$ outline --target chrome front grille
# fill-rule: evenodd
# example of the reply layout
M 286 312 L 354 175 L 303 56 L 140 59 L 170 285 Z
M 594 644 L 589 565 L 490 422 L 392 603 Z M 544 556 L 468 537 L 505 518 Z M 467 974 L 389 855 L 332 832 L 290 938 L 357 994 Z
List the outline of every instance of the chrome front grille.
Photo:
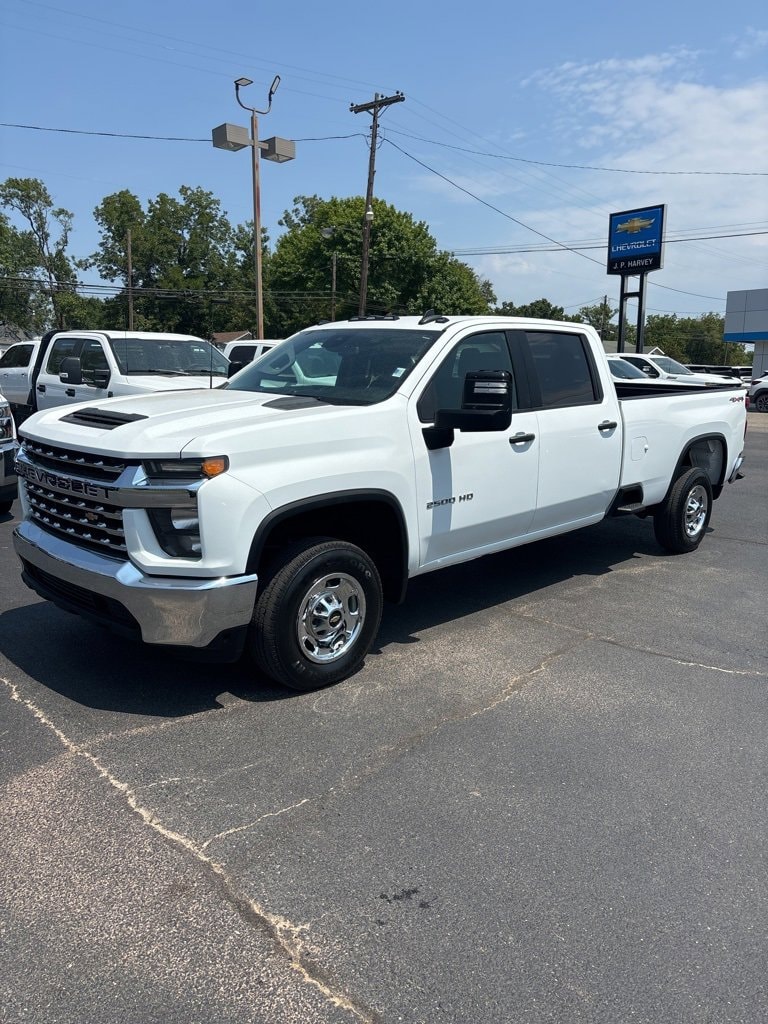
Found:
M 127 553 L 123 522 L 123 507 L 109 500 L 110 492 L 118 493 L 118 489 L 108 486 L 119 480 L 131 466 L 118 458 L 63 448 L 25 439 L 17 465 L 20 480 L 27 500 L 29 518 L 44 530 L 83 547 L 124 558 Z
M 62 448 L 25 439 L 24 450 L 30 461 L 37 465 L 62 473 L 70 473 L 97 481 L 115 481 L 126 469 L 127 463 L 117 458 Z
M 122 514 L 122 509 L 114 505 L 82 497 L 51 490 L 27 479 L 24 483 L 29 504 L 31 518 L 43 528 L 82 545 L 121 554 L 126 553 Z

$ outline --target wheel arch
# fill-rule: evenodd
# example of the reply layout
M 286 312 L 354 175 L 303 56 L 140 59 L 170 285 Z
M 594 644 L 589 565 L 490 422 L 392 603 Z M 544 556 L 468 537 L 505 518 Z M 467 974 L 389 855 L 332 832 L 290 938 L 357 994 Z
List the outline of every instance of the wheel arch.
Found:
M 703 470 L 709 478 L 714 498 L 718 498 L 722 492 L 729 462 L 727 441 L 724 435 L 720 433 L 711 433 L 691 439 L 683 450 L 677 462 L 670 484 L 670 489 L 683 471 L 689 468 L 698 468 Z
M 404 599 L 408 577 L 408 535 L 403 510 L 394 496 L 388 492 L 376 490 L 349 490 L 301 499 L 273 511 L 261 523 L 252 541 L 248 559 L 248 572 L 259 572 L 284 545 L 305 538 L 322 536 L 350 542 L 365 550 L 375 563 L 380 575 L 386 600 L 398 603 Z

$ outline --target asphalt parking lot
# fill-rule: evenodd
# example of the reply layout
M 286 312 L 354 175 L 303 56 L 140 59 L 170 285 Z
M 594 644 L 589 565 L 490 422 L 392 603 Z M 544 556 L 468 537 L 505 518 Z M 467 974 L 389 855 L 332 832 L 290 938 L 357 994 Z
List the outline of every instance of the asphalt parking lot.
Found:
M 21 584 L 11 542 L 14 517 L 0 517 L 0 904 L 0 997 L 5 1021 L 47 1024 L 137 1022 L 304 1024 L 308 1022 L 703 1024 L 757 1024 L 768 1019 L 768 887 L 766 865 L 768 746 L 768 415 L 749 415 L 746 475 L 716 502 L 708 536 L 695 554 L 669 557 L 656 546 L 650 521 L 621 519 L 416 580 L 403 607 L 387 608 L 377 645 L 360 674 L 319 694 L 293 695 L 233 667 L 188 663 L 111 635 L 41 601 Z

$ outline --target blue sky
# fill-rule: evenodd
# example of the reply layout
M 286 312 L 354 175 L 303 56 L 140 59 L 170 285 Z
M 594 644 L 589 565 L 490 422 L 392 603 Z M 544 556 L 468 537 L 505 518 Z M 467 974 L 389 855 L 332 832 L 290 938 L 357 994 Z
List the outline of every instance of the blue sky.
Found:
M 371 6 L 340 0 L 331 3 L 144 0 L 115 6 L 88 0 L 5 0 L 0 18 L 0 122 L 48 128 L 190 138 L 200 142 L 156 141 L 0 127 L 0 180 L 13 176 L 41 178 L 57 203 L 75 213 L 72 249 L 80 257 L 93 252 L 99 239 L 91 212 L 104 196 L 127 187 L 145 201 L 186 184 L 212 190 L 233 222 L 251 219 L 250 161 L 246 150 L 233 154 L 213 149 L 209 131 L 224 121 L 246 125 L 247 115 L 235 103 L 233 80 L 242 75 L 254 79 L 243 99 L 261 108 L 274 74 L 282 76 L 270 115 L 260 119 L 261 138 L 277 135 L 298 140 L 295 162 L 262 164 L 262 219 L 273 240 L 281 233 L 277 222 L 295 195 L 346 196 L 365 193 L 369 114 L 351 114 L 348 106 L 401 90 L 407 99 L 383 113 L 374 194 L 427 223 L 440 248 L 454 251 L 492 284 L 500 301 L 527 302 L 542 296 L 573 311 L 606 295 L 618 306 L 619 280 L 604 273 L 609 213 L 666 202 L 667 240 L 664 269 L 649 276 L 647 312 L 724 312 L 727 290 L 764 287 L 768 282 L 768 19 L 764 2 L 737 0 L 717 7 L 687 0 L 625 4 L 599 2 L 516 5 L 488 0 L 453 5 L 397 0 Z M 570 246 L 595 246 L 580 253 L 558 250 L 542 236 Z

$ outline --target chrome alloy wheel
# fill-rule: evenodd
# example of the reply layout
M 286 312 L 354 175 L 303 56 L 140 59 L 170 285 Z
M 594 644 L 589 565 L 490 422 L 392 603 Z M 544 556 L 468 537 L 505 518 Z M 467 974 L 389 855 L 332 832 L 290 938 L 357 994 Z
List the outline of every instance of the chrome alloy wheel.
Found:
M 705 488 L 697 483 L 691 490 L 686 498 L 684 528 L 688 537 L 692 539 L 698 536 L 705 524 L 708 511 L 709 500 Z
M 328 664 L 345 655 L 355 643 L 362 629 L 366 610 L 365 594 L 361 585 L 353 576 L 342 573 L 324 575 L 314 581 L 300 601 L 296 622 L 296 634 L 300 648 L 311 661 L 320 664 Z

